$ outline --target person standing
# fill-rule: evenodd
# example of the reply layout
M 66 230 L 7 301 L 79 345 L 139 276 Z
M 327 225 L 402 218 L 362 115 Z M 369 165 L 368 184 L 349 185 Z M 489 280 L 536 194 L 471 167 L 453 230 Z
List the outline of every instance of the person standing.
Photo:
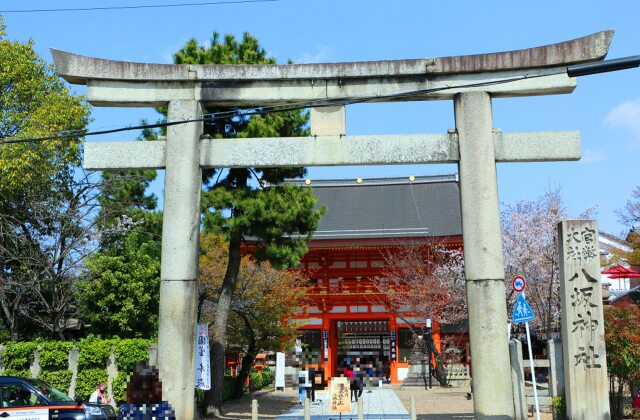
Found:
M 302 405 L 307 397 L 307 390 L 309 386 L 309 371 L 302 369 L 298 374 L 298 383 L 299 399 L 299 403 Z
M 120 407 L 117 418 L 119 420 L 144 420 L 148 419 L 161 420 L 175 420 L 175 413 L 170 404 L 162 399 L 162 384 L 159 378 L 159 372 L 156 368 L 145 363 L 137 365 L 127 385 L 127 403 Z
M 356 403 L 362 395 L 363 389 L 363 374 L 360 368 L 357 365 L 353 370 L 353 376 L 350 383 L 351 395 L 352 398 Z
M 312 386 L 311 391 L 311 396 L 312 402 L 315 402 L 315 391 L 318 390 L 324 389 L 323 376 L 323 371 L 321 370 L 316 371 L 314 370 L 312 383 L 311 386 Z

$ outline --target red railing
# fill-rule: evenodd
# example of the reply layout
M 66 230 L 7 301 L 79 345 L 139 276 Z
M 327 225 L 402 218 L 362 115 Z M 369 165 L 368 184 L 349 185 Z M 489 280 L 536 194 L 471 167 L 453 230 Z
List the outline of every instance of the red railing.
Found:
M 381 294 L 376 284 L 379 280 L 361 279 L 341 279 L 337 281 L 321 280 L 313 283 L 307 293 L 308 296 L 327 295 L 366 295 Z

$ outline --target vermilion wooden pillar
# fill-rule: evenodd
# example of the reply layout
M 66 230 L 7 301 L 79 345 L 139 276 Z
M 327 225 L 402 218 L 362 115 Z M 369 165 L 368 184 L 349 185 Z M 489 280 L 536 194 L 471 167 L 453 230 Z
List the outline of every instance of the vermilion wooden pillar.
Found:
M 397 330 L 396 319 L 394 315 L 389 318 L 389 332 L 394 331 L 396 335 L 396 339 L 395 348 L 397 357 L 399 357 L 398 340 L 398 334 Z M 397 369 L 397 358 L 395 361 L 391 360 L 389 361 L 390 365 L 390 381 L 395 384 L 399 382 L 398 378 Z

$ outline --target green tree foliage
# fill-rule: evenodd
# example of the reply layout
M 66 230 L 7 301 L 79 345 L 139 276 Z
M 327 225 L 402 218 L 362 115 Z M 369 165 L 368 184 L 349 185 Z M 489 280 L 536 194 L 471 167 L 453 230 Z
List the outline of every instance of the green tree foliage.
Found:
M 306 243 L 319 222 L 322 213 L 314 210 L 315 198 L 311 190 L 281 184 L 284 179 L 305 176 L 305 168 L 236 168 L 230 169 L 216 168 L 203 171 L 203 180 L 205 187 L 202 198 L 206 231 L 224 234 L 228 241 L 228 257 L 226 269 L 217 299 L 212 334 L 212 390 L 206 394 L 206 414 L 219 414 L 223 398 L 223 381 L 228 319 L 240 269 L 241 260 L 240 249 L 243 238 L 252 237 L 260 240 L 255 257 L 260 260 L 267 259 L 276 267 L 285 267 L 297 265 L 300 257 L 307 251 Z M 292 137 L 308 135 L 308 114 L 300 111 L 290 111 L 260 116 L 237 116 L 215 121 L 205 126 L 204 133 L 214 139 L 240 137 Z M 274 64 L 275 62 L 251 35 L 246 32 L 240 42 L 231 35 L 225 35 L 224 40 L 215 32 L 209 45 L 201 45 L 193 39 L 174 55 L 175 64 Z M 210 113 L 230 110 L 212 107 L 205 110 Z
M 157 175 L 155 170 L 127 170 L 123 171 L 105 171 L 102 175 L 99 200 L 100 210 L 96 220 L 100 237 L 100 250 L 86 260 L 87 269 L 79 288 L 78 295 L 82 308 L 94 334 L 105 337 L 153 337 L 157 334 L 162 213 L 157 210 L 157 197 L 146 190 Z M 146 128 L 137 141 L 157 141 L 157 132 Z
M 160 272 L 160 245 L 157 240 L 147 239 L 143 234 L 132 232 L 122 238 L 118 243 L 107 249 L 89 257 L 86 262 L 88 280 L 81 283 L 81 297 L 88 321 L 96 335 L 107 337 L 117 336 L 123 338 L 153 338 L 157 333 Z
M 76 320 L 77 313 L 73 303 L 73 279 L 79 268 L 79 262 L 90 249 L 88 217 L 94 195 L 87 179 L 75 174 L 81 156 L 80 139 L 72 139 L 17 143 L 0 145 L 0 260 L 0 313 L 5 328 L 10 331 L 12 340 L 17 340 L 20 332 L 28 335 L 55 334 L 61 337 Z M 71 94 L 55 73 L 33 50 L 33 42 L 21 43 L 7 39 L 4 22 L 0 20 L 0 136 L 0 142 L 44 136 L 83 129 L 88 122 L 89 110 L 83 98 Z
M 640 311 L 637 304 L 629 302 L 623 302 L 606 308 L 605 313 L 605 337 L 607 357 L 607 367 L 610 380 L 610 400 L 613 418 L 622 418 L 624 388 L 633 382 L 640 380 Z
M 33 40 L 25 44 L 6 39 L 5 24 L 0 20 L 0 87 L 2 94 L 0 98 L 0 139 L 5 140 L 51 135 L 64 131 L 83 129 L 88 122 L 88 109 L 82 98 L 71 94 L 57 76 L 52 67 L 47 65 L 33 50 Z M 72 168 L 79 163 L 80 155 L 79 141 L 58 140 L 9 146 L 3 146 L 0 150 L 0 197 L 28 198 L 28 194 L 44 189 L 48 191 L 56 191 L 65 184 L 67 177 L 71 176 Z M 19 201 L 13 205 L 26 204 Z
M 205 212 L 205 230 L 215 232 L 221 232 L 236 240 L 232 246 L 239 246 L 239 239 L 244 236 L 256 237 L 262 240 L 263 245 L 254 256 L 261 260 L 267 259 L 277 267 L 296 266 L 300 257 L 306 253 L 306 243 L 318 223 L 320 214 L 314 211 L 315 198 L 310 190 L 280 185 L 284 179 L 304 176 L 306 171 L 303 167 L 288 168 L 240 168 L 228 170 L 217 168 L 205 170 L 203 174 L 205 185 L 202 201 Z M 289 111 L 252 117 L 230 117 L 205 126 L 205 134 L 214 138 L 298 137 L 308 135 L 308 114 L 300 111 Z M 245 32 L 240 43 L 231 35 L 226 35 L 223 42 L 218 32 L 214 34 L 209 46 L 201 45 L 193 38 L 174 55 L 174 63 L 179 64 L 275 64 L 275 59 L 267 56 L 257 39 Z M 227 108 L 207 108 L 208 113 L 230 110 Z
M 158 173 L 154 170 L 125 170 L 121 171 L 105 171 L 102 175 L 103 181 L 100 187 L 101 194 L 99 198 L 100 210 L 98 217 L 98 225 L 101 236 L 101 250 L 115 244 L 130 232 L 137 232 L 147 239 L 159 241 L 161 230 L 161 213 L 157 211 L 157 197 L 148 191 L 149 184 L 156 179 Z M 154 141 L 158 139 L 157 132 L 151 129 L 144 129 L 137 141 Z M 142 120 L 140 124 L 147 124 L 146 120 Z

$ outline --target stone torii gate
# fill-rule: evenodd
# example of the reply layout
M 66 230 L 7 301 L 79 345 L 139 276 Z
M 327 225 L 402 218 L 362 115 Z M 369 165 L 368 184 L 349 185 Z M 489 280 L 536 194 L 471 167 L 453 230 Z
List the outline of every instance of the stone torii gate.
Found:
M 454 100 L 456 129 L 445 134 L 345 136 L 344 107 L 320 108 L 311 112 L 312 137 L 210 140 L 202 137 L 202 121 L 168 126 L 166 141 L 86 143 L 84 166 L 89 169 L 166 169 L 162 246 L 159 345 L 159 365 L 165 396 L 175 408 L 178 419 L 194 419 L 194 349 L 200 217 L 201 169 L 211 167 L 254 167 L 458 163 L 459 168 L 470 337 L 473 362 L 474 408 L 477 418 L 513 418 L 514 409 L 506 328 L 507 322 L 501 232 L 495 162 L 571 161 L 581 158 L 578 132 L 503 133 L 492 126 L 491 98 L 569 93 L 574 90 L 577 80 L 566 75 L 566 66 L 604 59 L 614 31 L 603 31 L 586 37 L 546 46 L 514 51 L 465 56 L 409 60 L 323 64 L 281 65 L 168 65 L 125 62 L 85 57 L 52 49 L 57 72 L 70 83 L 86 84 L 88 101 L 96 106 L 146 107 L 168 106 L 168 123 L 200 118 L 207 107 L 281 105 L 302 102 L 333 102 L 375 97 L 374 101 Z

